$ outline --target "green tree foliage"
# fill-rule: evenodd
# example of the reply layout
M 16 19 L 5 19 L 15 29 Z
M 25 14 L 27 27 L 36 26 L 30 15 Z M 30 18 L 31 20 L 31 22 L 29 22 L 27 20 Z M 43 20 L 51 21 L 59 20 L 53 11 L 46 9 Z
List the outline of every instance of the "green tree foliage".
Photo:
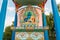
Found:
M 25 5 L 32 4 L 30 5 L 35 5 L 40 4 L 45 1 L 47 0 L 32 0 L 34 1 L 30 0 L 23 0 L 25 1 L 21 0 L 12 0 L 15 2 L 20 5 L 20 4 Z
M 11 26 L 7 26 L 5 29 L 5 31 L 3 36 L 3 40 L 11 40 L 12 34 L 12 32 L 11 27 L 15 26 L 12 24 L 14 23 L 13 21 Z
M 58 4 L 58 10 L 60 13 L 60 4 Z
M 50 40 L 55 40 L 55 31 L 54 26 L 55 28 L 54 24 L 53 15 L 51 12 L 50 15 L 46 16 L 47 20 L 47 24 L 49 27 L 49 34 Z

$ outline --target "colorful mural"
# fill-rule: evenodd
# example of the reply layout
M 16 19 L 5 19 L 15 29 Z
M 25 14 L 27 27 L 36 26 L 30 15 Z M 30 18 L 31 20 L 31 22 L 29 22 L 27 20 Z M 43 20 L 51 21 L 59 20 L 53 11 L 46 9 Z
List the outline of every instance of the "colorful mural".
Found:
M 35 7 L 29 8 L 27 8 L 29 7 L 22 9 L 17 12 L 18 14 L 18 20 L 17 24 L 18 22 L 17 26 L 20 27 L 26 26 L 25 27 L 27 26 L 30 27 L 34 26 L 41 27 L 42 25 L 42 13 L 40 8 L 33 8 Z
M 44 40 L 44 33 L 42 32 L 16 32 L 15 39 L 16 40 Z
M 42 29 L 43 27 L 42 17 L 42 13 L 41 9 L 37 7 L 28 6 L 24 8 L 22 8 L 22 9 L 17 11 L 18 19 L 16 20 L 18 20 L 17 24 L 17 28 L 24 29 L 25 29 L 29 32 L 16 32 L 15 39 L 16 40 L 21 40 L 19 39 L 24 40 L 36 40 L 41 39 L 39 40 L 44 40 L 44 33 L 42 32 L 30 32 L 27 30 L 32 30 L 30 31 L 37 29 Z

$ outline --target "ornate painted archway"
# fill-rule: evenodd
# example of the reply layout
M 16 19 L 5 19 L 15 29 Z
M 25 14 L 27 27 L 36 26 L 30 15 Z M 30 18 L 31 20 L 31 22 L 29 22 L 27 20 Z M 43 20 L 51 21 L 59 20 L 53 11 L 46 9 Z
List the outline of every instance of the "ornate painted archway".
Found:
M 44 6 L 47 0 L 39 0 L 38 2 L 37 0 L 33 0 L 33 1 L 32 0 L 29 0 L 27 1 L 27 0 L 26 1 L 23 1 L 23 0 L 20 1 L 20 0 L 16 1 L 16 0 L 13 0 L 15 4 L 16 7 L 16 11 L 19 15 L 20 16 L 20 19 L 18 19 L 18 24 L 17 25 L 21 27 L 21 26 L 25 26 L 24 28 L 28 25 L 28 26 L 32 26 L 30 24 L 34 25 L 33 27 L 26 27 L 29 28 L 30 30 L 31 28 L 35 30 L 33 27 L 35 27 L 36 24 L 38 29 L 39 28 L 40 29 L 40 27 L 43 28 L 42 26 L 46 27 L 47 25 L 46 25 L 46 21 L 45 24 L 43 24 L 44 22 L 41 21 L 46 20 L 46 19 L 43 19 L 45 17 L 43 16 L 43 18 L 42 18 L 42 15 L 44 15 Z M 23 8 L 21 9 L 22 6 L 27 6 L 27 8 Z M 40 7 L 38 8 L 37 7 L 35 8 L 35 7 L 31 7 L 35 5 L 36 6 Z M 44 36 L 48 36 L 48 31 L 46 31 L 46 33 L 47 35 Z M 49 40 L 48 37 L 44 37 L 44 38 Z M 14 37 L 15 34 L 13 33 L 14 35 L 13 36 Z M 15 40 L 12 38 L 12 40 Z M 35 20 L 37 18 L 37 20 Z M 38 20 L 38 22 L 36 22 Z M 19 17 L 16 17 L 19 18 Z M 22 19 L 22 20 L 19 20 Z M 21 16 L 21 15 L 23 15 Z M 32 19 L 34 19 L 32 20 Z M 20 21 L 22 21 L 20 22 Z M 26 25 L 26 24 L 28 24 Z M 32 2 L 31 1 L 32 1 Z M 19 10 L 20 9 L 20 10 Z M 18 15 L 17 15 L 18 16 Z M 43 19 L 43 20 L 42 19 Z M 26 25 L 26 26 L 25 26 Z M 21 39 L 22 40 L 22 39 Z
M 56 3 L 55 0 L 51 0 L 51 3 L 52 3 L 53 14 L 54 14 L 55 29 L 56 28 L 56 40 L 60 40 L 60 16 L 58 15 L 58 10 L 57 9 Z M 5 23 L 6 9 L 7 8 L 7 2 L 8 2 L 8 0 L 3 0 L 3 3 L 2 4 L 1 12 L 0 12 L 0 40 L 2 40 L 2 37 L 3 37 L 3 28 L 4 28 L 4 23 Z M 45 40 L 50 40 L 48 39 L 48 34 L 47 34 L 47 31 L 45 31 L 45 33 L 44 33 L 45 35 L 44 36 L 45 36 Z M 17 14 L 15 15 L 15 23 L 14 24 L 15 27 L 17 26 L 17 20 L 16 19 L 17 19 Z M 18 8 L 21 7 L 22 5 L 18 5 L 19 3 L 14 5 L 16 5 L 16 8 L 17 8 L 16 11 L 17 11 Z M 39 7 L 42 7 L 42 12 L 44 10 L 44 5 L 43 4 L 46 2 L 42 3 L 43 6 L 42 6 L 39 4 Z M 13 36 L 12 36 L 12 40 L 14 40 L 14 36 L 15 34 L 14 33 L 15 33 L 15 31 L 13 31 L 13 34 L 12 34 Z M 31 1 L 29 3 L 33 4 L 33 3 L 36 3 L 34 1 L 31 3 Z M 46 23 L 46 20 L 44 20 L 44 25 Z M 38 4 L 41 0 L 37 3 Z M 16 0 L 13 0 L 13 1 L 16 1 Z M 43 2 L 44 0 L 42 1 Z M 18 1 L 17 2 L 18 2 Z M 22 1 L 21 2 L 22 2 Z M 26 1 L 25 2 L 26 2 Z M 37 2 L 37 1 L 36 1 Z M 16 2 L 15 2 L 16 3 Z M 44 16 L 45 17 L 45 16 Z

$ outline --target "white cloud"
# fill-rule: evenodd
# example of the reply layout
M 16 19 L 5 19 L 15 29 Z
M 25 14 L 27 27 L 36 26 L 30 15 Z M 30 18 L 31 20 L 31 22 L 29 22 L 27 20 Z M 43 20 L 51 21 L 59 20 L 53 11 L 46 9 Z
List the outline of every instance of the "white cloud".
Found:
M 4 30 L 6 27 L 7 26 L 12 25 L 13 20 L 14 22 L 14 17 L 10 17 L 8 16 L 7 18 L 7 15 L 5 21 L 5 25 Z
M 50 15 L 50 13 L 49 12 L 45 12 L 45 15 Z
M 5 26 L 5 27 L 11 25 L 12 23 L 13 20 L 14 22 L 15 10 L 15 6 L 13 2 L 11 1 L 13 0 L 8 0 L 7 12 L 6 15 Z
M 6 15 L 5 23 L 5 27 L 11 25 L 12 23 L 12 21 L 14 21 L 15 9 L 14 7 L 9 7 L 8 5 Z
M 16 10 L 15 9 L 15 7 L 7 7 L 7 10 L 12 11 Z
M 14 21 L 14 17 L 12 17 L 6 16 L 5 23 L 4 30 L 5 32 L 5 28 L 8 26 L 12 25 L 12 21 Z
M 1 8 L 3 0 L 0 0 L 0 10 L 1 12 Z
M 6 24 L 5 25 L 7 26 L 12 24 L 12 21 L 14 21 L 14 17 L 8 17 L 10 16 L 6 17 L 6 22 L 5 20 Z
M 7 8 L 6 17 L 5 21 L 5 25 L 4 30 L 6 27 L 7 26 L 8 26 L 12 24 L 12 21 L 14 21 L 15 11 L 15 7 L 8 6 Z
M 56 0 L 56 3 L 59 4 L 60 4 L 60 0 Z

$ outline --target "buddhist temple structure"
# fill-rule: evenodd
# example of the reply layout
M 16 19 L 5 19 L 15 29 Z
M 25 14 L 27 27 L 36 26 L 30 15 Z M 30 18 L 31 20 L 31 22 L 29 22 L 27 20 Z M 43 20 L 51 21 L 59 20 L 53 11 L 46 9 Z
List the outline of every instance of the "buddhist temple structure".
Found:
M 49 40 L 48 31 L 49 27 L 47 25 L 46 18 L 46 14 L 45 16 L 44 11 L 45 5 L 48 0 L 12 0 L 12 1 L 15 5 L 15 9 L 16 13 L 15 14 L 14 27 L 10 28 L 12 29 L 12 36 L 11 40 Z M 56 40 L 60 40 L 60 30 L 59 32 L 60 28 L 60 15 L 59 17 L 58 12 L 55 0 L 51 0 L 52 7 L 54 16 L 54 20 L 56 31 Z M 0 40 L 4 40 L 2 39 L 3 37 L 3 31 L 5 20 L 6 12 L 8 0 L 3 0 L 2 6 L 0 14 Z

